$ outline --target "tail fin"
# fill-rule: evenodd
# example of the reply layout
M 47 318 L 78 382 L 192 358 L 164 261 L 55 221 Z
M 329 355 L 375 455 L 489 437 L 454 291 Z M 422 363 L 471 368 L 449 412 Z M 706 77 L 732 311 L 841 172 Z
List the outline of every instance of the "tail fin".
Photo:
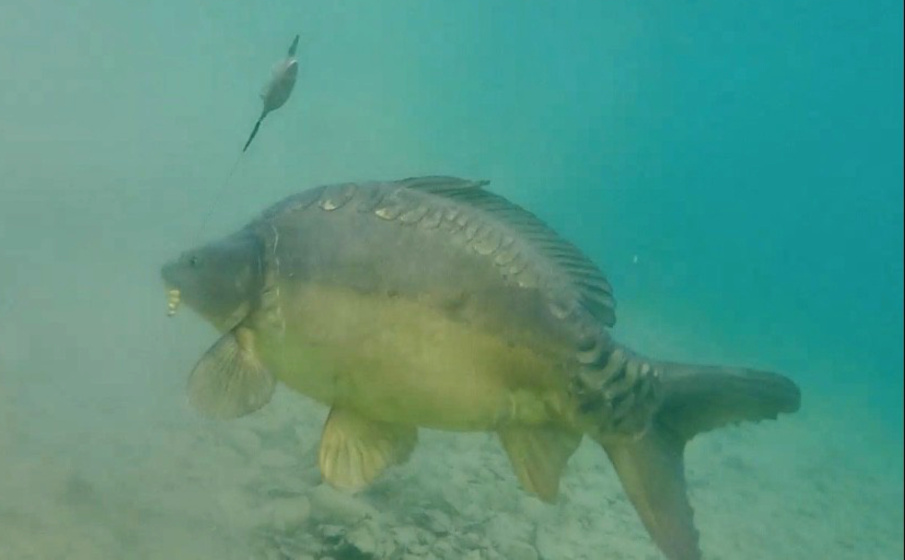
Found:
M 801 396 L 798 386 L 786 377 L 773 373 L 741 368 L 733 368 L 714 366 L 697 366 L 673 363 L 661 363 L 657 365 L 663 372 L 664 402 L 657 417 L 660 422 L 686 441 L 690 440 L 696 435 L 731 423 L 776 419 L 779 413 L 794 413 L 799 409 Z
M 779 413 L 793 413 L 800 407 L 800 389 L 788 378 L 771 373 L 745 369 L 661 363 L 664 400 L 651 427 L 640 439 L 633 441 L 600 441 L 618 473 L 627 494 L 652 538 L 669 560 L 699 560 L 701 555 L 691 507 L 687 498 L 683 459 L 685 444 L 696 435 L 732 423 L 776 418 Z

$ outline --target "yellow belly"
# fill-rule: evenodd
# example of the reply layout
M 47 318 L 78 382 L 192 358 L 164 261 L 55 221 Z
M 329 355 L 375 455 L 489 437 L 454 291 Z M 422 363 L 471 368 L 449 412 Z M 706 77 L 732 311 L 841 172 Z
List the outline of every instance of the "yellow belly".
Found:
M 286 325 L 282 337 L 263 335 L 259 349 L 266 364 L 282 382 L 295 390 L 328 405 L 348 407 L 374 420 L 451 430 L 490 430 L 506 424 L 538 424 L 563 420 L 567 377 L 551 349 L 514 346 L 498 333 L 483 332 L 451 319 L 435 307 L 407 299 L 365 296 L 349 290 L 321 286 L 283 287 L 282 313 Z

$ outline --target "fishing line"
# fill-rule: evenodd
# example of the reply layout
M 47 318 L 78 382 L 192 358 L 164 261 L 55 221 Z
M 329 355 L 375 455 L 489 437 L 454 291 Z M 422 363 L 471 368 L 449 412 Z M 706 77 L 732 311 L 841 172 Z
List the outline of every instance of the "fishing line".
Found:
M 236 159 L 225 180 L 216 193 L 215 200 L 206 213 L 196 236 L 196 241 L 199 241 L 206 225 L 221 196 L 230 182 L 241 160 L 242 156 L 248 149 L 260 129 L 262 122 L 269 113 L 281 107 L 288 99 L 294 88 L 298 72 L 298 62 L 296 54 L 300 36 L 296 34 L 287 52 L 286 56 L 274 69 L 270 79 L 261 95 L 263 108 L 248 138 Z
M 239 153 L 226 178 L 217 191 L 213 202 L 209 207 L 206 213 L 199 229 L 196 235 L 196 242 L 200 240 L 202 234 L 211 215 L 216 207 L 219 200 L 229 184 L 242 158 L 244 151 Z

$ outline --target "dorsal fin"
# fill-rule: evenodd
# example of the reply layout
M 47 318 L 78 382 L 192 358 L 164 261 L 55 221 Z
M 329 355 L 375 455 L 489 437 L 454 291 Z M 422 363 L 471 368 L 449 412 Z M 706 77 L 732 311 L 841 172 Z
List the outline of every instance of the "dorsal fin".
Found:
M 578 304 L 582 305 L 594 318 L 611 327 L 615 324 L 615 303 L 611 286 L 600 269 L 575 246 L 563 238 L 533 214 L 505 198 L 483 189 L 490 182 L 485 180 L 476 181 L 447 176 L 427 176 L 409 178 L 398 181 L 396 185 L 419 192 L 428 193 L 475 209 L 499 226 L 508 229 L 538 257 L 544 260 L 553 274 L 559 278 L 553 279 L 574 289 Z

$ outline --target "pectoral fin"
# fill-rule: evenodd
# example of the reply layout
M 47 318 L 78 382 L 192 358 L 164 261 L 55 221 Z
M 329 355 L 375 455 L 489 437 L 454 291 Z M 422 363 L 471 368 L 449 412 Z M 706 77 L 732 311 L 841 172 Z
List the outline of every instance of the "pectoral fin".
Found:
M 255 353 L 253 332 L 240 326 L 224 335 L 203 355 L 190 374 L 188 384 L 189 402 L 198 410 L 208 416 L 221 419 L 231 419 L 246 415 L 259 409 L 269 402 L 275 388 L 276 380 L 260 361 Z
M 344 490 L 356 491 L 365 488 L 389 466 L 402 463 L 408 459 L 417 441 L 417 431 L 414 427 L 391 424 L 368 419 L 349 409 L 333 408 L 324 427 L 319 452 L 319 466 L 324 480 L 332 486 Z
M 536 495 L 545 502 L 553 502 L 557 495 L 561 476 L 569 459 L 578 447 L 582 438 L 582 434 L 563 430 L 555 427 L 508 427 L 499 431 L 500 440 L 509 458 L 516 475 L 525 490 Z

